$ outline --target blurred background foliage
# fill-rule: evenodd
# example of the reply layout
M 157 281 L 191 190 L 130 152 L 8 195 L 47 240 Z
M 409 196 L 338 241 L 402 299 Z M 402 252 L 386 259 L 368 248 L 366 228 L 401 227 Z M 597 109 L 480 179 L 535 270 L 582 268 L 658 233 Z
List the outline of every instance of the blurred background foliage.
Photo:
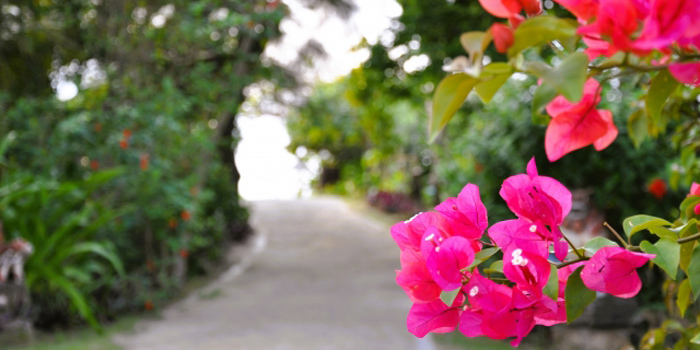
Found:
M 266 44 L 280 35 L 278 25 L 287 9 L 276 1 L 254 0 L 143 1 L 122 0 L 20 1 L 4 0 L 0 4 L 0 136 L 6 139 L 0 171 L 0 212 L 6 240 L 21 237 L 33 243 L 36 251 L 25 267 L 33 302 L 32 317 L 39 328 L 65 327 L 86 320 L 94 327 L 126 311 L 149 309 L 172 297 L 188 276 L 214 271 L 230 242 L 244 240 L 248 233 L 246 209 L 239 203 L 237 184 L 239 175 L 232 157 L 238 138 L 234 118 L 244 98 L 244 87 L 263 78 L 280 86 L 295 84 L 286 72 L 260 59 Z
M 490 104 L 484 104 L 474 96 L 470 97 L 435 144 L 427 145 L 428 104 L 435 86 L 446 74 L 442 68 L 455 57 L 466 54 L 458 40 L 460 33 L 487 28 L 494 20 L 474 1 L 415 1 L 403 0 L 403 15 L 392 25 L 392 33 L 370 47 L 371 58 L 348 77 L 317 88 L 307 104 L 290 117 L 288 125 L 292 138 L 291 151 L 303 146 L 321 158 L 323 169 L 316 185 L 329 191 L 347 194 L 365 193 L 371 202 L 391 211 L 414 211 L 431 207 L 450 196 L 455 196 L 467 182 L 478 184 L 492 223 L 511 217 L 498 193 L 503 180 L 513 174 L 522 173 L 531 157 L 536 157 L 540 173 L 557 178 L 570 188 L 589 191 L 593 202 L 613 226 L 619 227 L 625 217 L 639 213 L 668 217 L 677 214 L 672 211 L 685 195 L 691 178 L 673 180 L 671 170 L 678 161 L 679 149 L 668 135 L 646 140 L 636 148 L 627 133 L 627 120 L 641 94 L 636 88 L 638 81 L 625 77 L 605 86 L 602 108 L 613 110 L 620 133 L 615 143 L 603 152 L 597 152 L 591 147 L 574 152 L 556 163 L 549 163 L 544 152 L 544 126 L 533 123 L 530 108 L 535 81 L 518 73 L 507 82 Z M 506 60 L 491 47 L 486 53 L 491 61 Z M 566 13 L 556 5 L 551 11 Z

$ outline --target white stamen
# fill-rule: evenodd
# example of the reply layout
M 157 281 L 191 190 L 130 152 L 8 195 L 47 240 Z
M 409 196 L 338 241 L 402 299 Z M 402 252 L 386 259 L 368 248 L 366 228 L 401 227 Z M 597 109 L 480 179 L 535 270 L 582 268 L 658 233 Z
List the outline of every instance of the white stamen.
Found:
M 440 250 L 440 247 L 436 247 L 435 250 L 437 252 L 441 251 Z
M 535 231 L 536 233 L 537 228 L 538 227 L 534 224 L 530 226 L 529 231 L 534 233 Z
M 514 257 L 519 256 L 522 254 L 522 249 L 518 248 L 516 249 L 512 252 L 512 256 Z
M 513 258 L 511 261 L 512 264 L 517 266 L 522 264 L 524 259 L 519 255 L 515 256 L 515 254 Z
M 434 234 L 432 233 L 424 239 L 426 240 L 424 241 L 429 241 L 433 239 L 434 238 Z
M 473 297 L 478 294 L 479 290 L 478 286 L 474 286 L 470 291 L 469 294 L 472 298 Z

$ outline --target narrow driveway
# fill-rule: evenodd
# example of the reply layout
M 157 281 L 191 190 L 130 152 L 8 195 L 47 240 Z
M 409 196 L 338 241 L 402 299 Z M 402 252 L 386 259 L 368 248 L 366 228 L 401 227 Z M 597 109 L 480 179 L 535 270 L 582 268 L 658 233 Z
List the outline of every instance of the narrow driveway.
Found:
M 143 322 L 137 326 L 137 333 L 117 336 L 114 340 L 127 349 L 194 349 L 270 350 L 397 349 L 433 349 L 431 340 L 417 340 L 406 331 L 404 320 L 411 303 L 394 282 L 395 270 L 398 266 L 398 251 L 390 237 L 388 226 L 354 212 L 341 200 L 332 197 L 306 200 L 254 202 L 252 224 L 266 240 L 266 248 L 252 259 L 252 264 L 238 276 L 235 271 L 223 275 L 209 286 L 164 310 L 161 320 Z

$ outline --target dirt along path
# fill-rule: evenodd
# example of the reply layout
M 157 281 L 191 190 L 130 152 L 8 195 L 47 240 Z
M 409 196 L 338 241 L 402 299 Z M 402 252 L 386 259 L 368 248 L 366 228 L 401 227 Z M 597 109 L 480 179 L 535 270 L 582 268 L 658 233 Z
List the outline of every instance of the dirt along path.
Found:
M 244 272 L 239 266 L 224 274 L 216 281 L 163 311 L 162 319 L 138 323 L 136 333 L 115 336 L 114 341 L 128 349 L 203 349 L 262 350 L 367 349 L 427 350 L 436 349 L 432 339 L 417 340 L 406 331 L 404 320 L 411 303 L 394 282 L 395 270 L 398 266 L 398 249 L 390 238 L 388 225 L 366 217 L 352 210 L 342 200 L 334 198 L 318 198 L 309 200 L 253 202 L 252 225 L 266 242 L 264 250 L 257 254 Z

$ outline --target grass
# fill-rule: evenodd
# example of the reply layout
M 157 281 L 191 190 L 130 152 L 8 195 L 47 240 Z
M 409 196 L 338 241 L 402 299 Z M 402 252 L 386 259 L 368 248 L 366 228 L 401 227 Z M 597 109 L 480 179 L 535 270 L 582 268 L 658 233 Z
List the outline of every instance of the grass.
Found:
M 120 318 L 118 321 L 105 327 L 103 333 L 99 334 L 87 327 L 79 329 L 49 333 L 35 332 L 33 339 L 29 340 L 23 344 L 19 344 L 12 346 L 3 346 L 2 349 L 25 350 L 120 350 L 123 348 L 111 341 L 112 336 L 118 333 L 126 333 L 133 332 L 134 326 L 136 322 L 143 319 L 144 315 L 134 315 Z

